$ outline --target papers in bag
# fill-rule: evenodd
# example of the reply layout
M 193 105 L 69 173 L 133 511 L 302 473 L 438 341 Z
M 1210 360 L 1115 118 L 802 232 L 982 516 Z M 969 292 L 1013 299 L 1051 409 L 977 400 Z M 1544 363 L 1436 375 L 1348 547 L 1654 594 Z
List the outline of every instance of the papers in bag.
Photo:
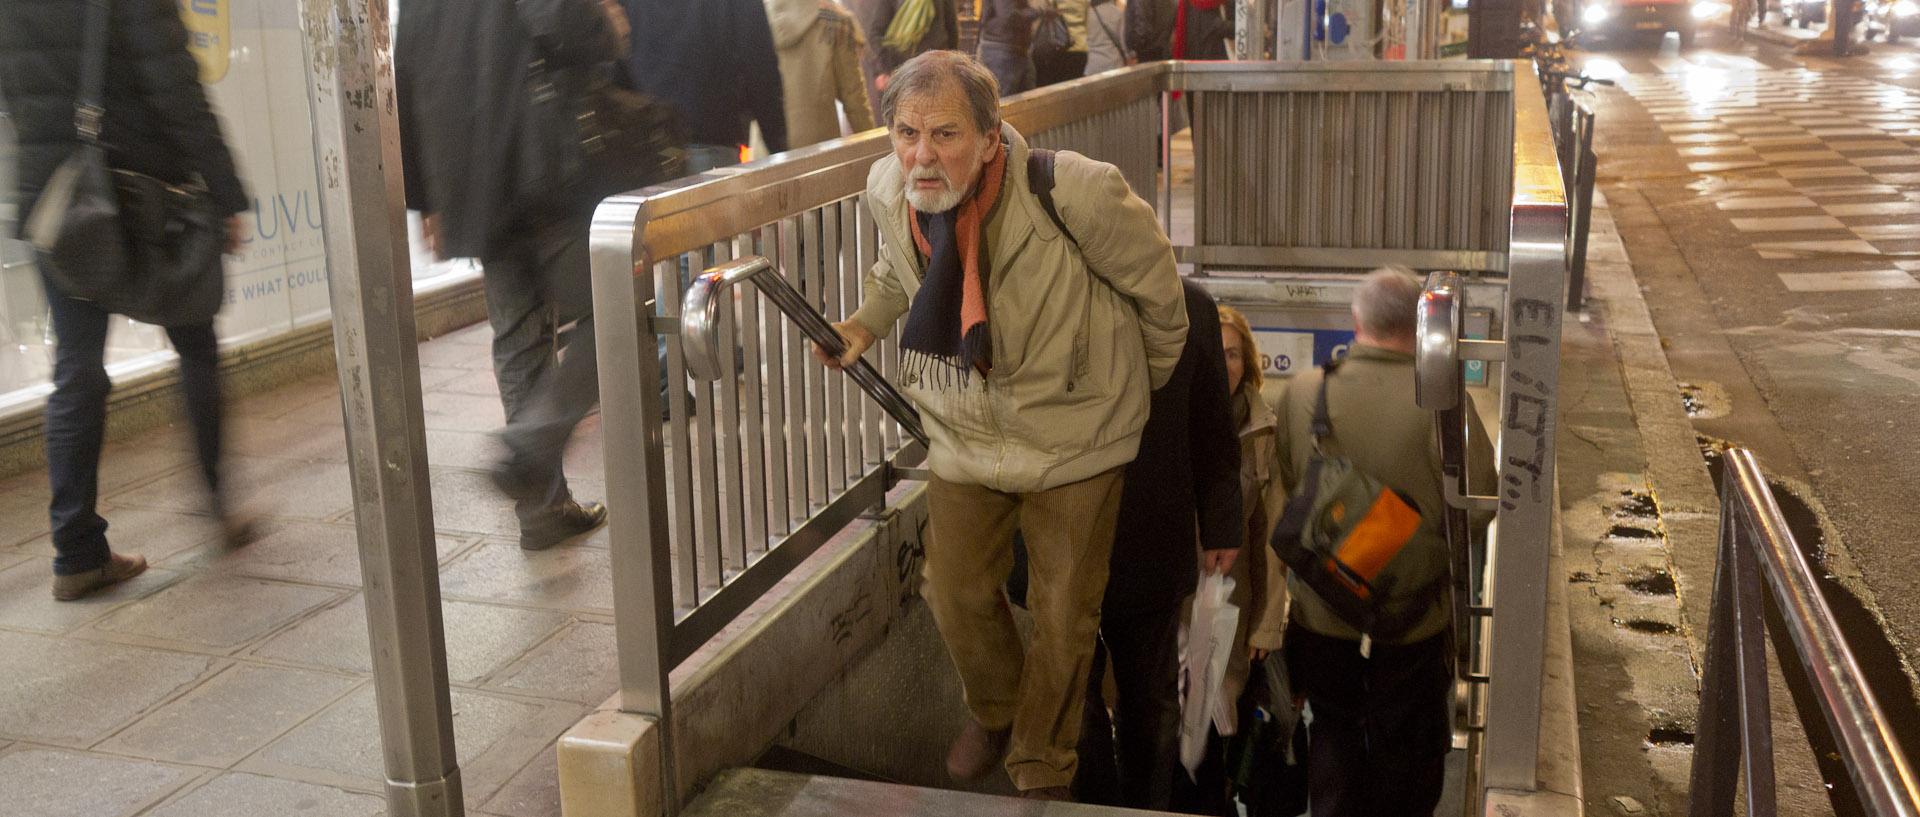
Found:
M 1235 583 L 1224 575 L 1208 574 L 1201 578 L 1196 592 L 1183 655 L 1184 696 L 1180 738 L 1180 758 L 1190 777 L 1194 777 L 1204 755 L 1210 722 L 1231 723 L 1229 712 L 1236 702 L 1224 699 L 1221 688 L 1230 659 L 1239 618 L 1239 609 L 1228 600 Z

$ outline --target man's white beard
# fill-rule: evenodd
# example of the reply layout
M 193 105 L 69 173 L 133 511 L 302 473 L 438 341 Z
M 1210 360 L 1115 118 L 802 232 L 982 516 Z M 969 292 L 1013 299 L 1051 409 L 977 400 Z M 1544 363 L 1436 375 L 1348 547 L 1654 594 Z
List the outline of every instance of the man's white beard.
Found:
M 923 169 L 917 168 L 911 169 L 905 195 L 911 206 L 919 212 L 930 214 L 943 213 L 954 209 L 965 199 L 967 191 L 956 189 L 943 171 L 937 167 Z M 943 182 L 944 187 L 938 191 L 917 189 L 914 185 L 915 180 L 937 178 Z

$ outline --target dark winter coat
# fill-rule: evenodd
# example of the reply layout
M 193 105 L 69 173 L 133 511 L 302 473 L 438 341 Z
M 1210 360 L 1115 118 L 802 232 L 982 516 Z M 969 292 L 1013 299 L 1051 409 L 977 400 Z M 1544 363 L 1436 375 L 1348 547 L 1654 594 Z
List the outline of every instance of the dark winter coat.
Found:
M 633 28 L 630 71 L 642 92 L 673 107 L 685 119 L 690 143 L 739 146 L 748 142 L 749 122 L 758 120 L 767 149 L 777 153 L 789 149 L 779 62 L 766 12 L 761 0 L 622 0 Z
M 1132 0 L 1126 4 L 1123 36 L 1128 50 L 1141 62 L 1164 60 L 1170 57 L 1178 0 Z
M 1242 543 L 1241 442 L 1234 420 L 1217 306 L 1203 288 L 1183 279 L 1189 328 L 1186 343 L 1169 382 L 1152 392 L 1150 414 L 1141 435 L 1138 455 L 1126 470 L 1104 606 L 1166 604 L 1193 592 L 1197 582 L 1196 523 L 1200 549 L 1235 549 Z
M 1006 45 L 1022 53 L 1029 51 L 1035 20 L 1043 13 L 1028 0 L 986 0 L 982 7 L 979 36 L 981 41 Z
M 407 207 L 439 215 L 443 252 L 454 257 L 486 256 L 491 241 L 511 230 L 525 229 L 522 218 L 533 216 L 515 189 L 517 136 L 529 107 L 528 72 L 537 37 L 549 70 L 578 70 L 619 60 L 619 41 L 606 15 L 593 0 L 519 0 L 519 11 L 514 0 L 406 0 L 402 5 L 394 53 Z M 582 200 L 574 213 L 539 213 L 544 218 L 587 214 L 598 202 Z
M 111 4 L 102 139 L 108 146 L 109 165 L 177 183 L 189 182 L 196 173 L 203 180 L 224 216 L 251 209 L 249 200 L 198 76 L 199 66 L 188 50 L 187 34 L 173 0 L 115 0 Z M 0 3 L 0 88 L 13 119 L 18 143 L 19 218 L 23 223 L 51 175 L 80 143 L 75 126 L 74 103 L 77 96 L 87 3 L 82 0 L 5 0 Z

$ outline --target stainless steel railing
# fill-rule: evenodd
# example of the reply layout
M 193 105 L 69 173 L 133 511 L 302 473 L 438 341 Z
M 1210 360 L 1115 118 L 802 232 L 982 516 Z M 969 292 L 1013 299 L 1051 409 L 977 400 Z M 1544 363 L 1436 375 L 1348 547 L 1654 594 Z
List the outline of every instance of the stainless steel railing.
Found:
M 1170 174 L 1160 173 L 1170 92 L 1187 92 L 1197 111 L 1193 197 L 1196 241 L 1180 252 L 1202 272 L 1271 269 L 1359 271 L 1388 262 L 1471 271 L 1474 283 L 1506 287 L 1493 334 L 1509 349 L 1501 368 L 1501 538 L 1488 595 L 1497 598 L 1486 663 L 1490 682 L 1481 777 L 1486 785 L 1532 790 L 1536 759 L 1544 592 L 1553 496 L 1552 431 L 1565 268 L 1566 206 L 1543 106 L 1527 64 L 1451 63 L 1156 63 L 1054 86 L 1006 100 L 1002 114 L 1036 146 L 1076 150 L 1116 165 L 1137 192 L 1159 189 L 1164 224 L 1178 211 Z M 812 361 L 805 331 L 784 320 L 764 289 L 706 301 L 704 318 L 684 311 L 688 273 L 759 255 L 812 312 L 844 316 L 860 301 L 862 273 L 877 257 L 879 239 L 862 196 L 871 165 L 890 148 L 883 132 L 876 131 L 608 199 L 596 211 L 590 241 L 607 461 L 607 490 L 623 708 L 672 725 L 667 673 L 854 516 L 879 502 L 903 463 L 918 453 L 910 434 L 851 382 Z M 683 326 L 699 317 L 719 347 L 738 346 L 740 355 L 707 353 L 717 381 L 691 380 Z M 895 374 L 899 350 L 889 339 L 869 353 L 881 378 Z M 1327 143 L 1303 155 L 1330 162 L 1309 174 L 1309 159 L 1274 159 L 1304 142 Z M 663 780 L 674 781 L 671 732 L 663 734 Z M 1215 170 L 1237 166 L 1228 194 Z M 1346 227 L 1334 220 L 1332 207 L 1359 215 Z M 1294 232 L 1295 217 L 1320 227 Z M 1272 111 L 1319 111 L 1307 119 Z
M 1736 784 L 1743 779 L 1747 815 L 1776 814 L 1772 715 L 1768 691 L 1767 624 L 1762 595 L 1770 593 L 1865 812 L 1877 816 L 1920 816 L 1920 785 L 1909 762 L 1893 740 L 1892 733 L 1802 555 L 1751 450 L 1736 448 L 1724 452 L 1719 550 L 1691 776 L 1689 814 L 1695 817 L 1734 814 Z

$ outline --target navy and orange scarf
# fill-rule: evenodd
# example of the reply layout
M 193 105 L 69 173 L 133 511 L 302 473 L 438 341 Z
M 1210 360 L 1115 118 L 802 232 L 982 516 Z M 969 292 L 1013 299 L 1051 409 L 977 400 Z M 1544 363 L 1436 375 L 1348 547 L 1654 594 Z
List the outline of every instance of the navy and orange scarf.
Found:
M 921 287 L 913 300 L 902 335 L 903 366 L 908 377 L 918 379 L 940 371 L 957 373 L 963 387 L 976 369 L 984 376 L 992 367 L 992 352 L 988 324 L 986 282 L 981 270 L 981 228 L 1000 193 L 1006 169 L 1007 151 L 1003 144 L 994 159 L 983 166 L 977 191 L 952 210 L 934 215 L 911 211 L 909 220 L 915 244 L 928 261 Z

